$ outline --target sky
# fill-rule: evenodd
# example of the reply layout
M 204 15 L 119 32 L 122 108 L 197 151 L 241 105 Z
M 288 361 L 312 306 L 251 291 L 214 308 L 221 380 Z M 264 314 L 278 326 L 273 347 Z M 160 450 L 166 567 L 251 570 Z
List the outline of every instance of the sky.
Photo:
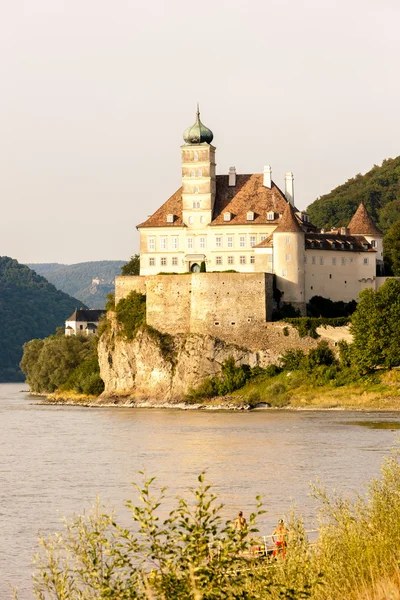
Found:
M 364 173 L 384 159 L 400 155 L 400 79 L 398 74 L 400 3 L 396 0 L 202 0 L 194 3 L 181 0 L 12 0 L 1 0 L 0 23 L 0 255 L 12 256 L 22 262 L 60 262 L 68 264 L 90 260 L 127 259 L 139 249 L 136 225 L 157 209 L 180 185 L 180 151 L 183 130 L 195 121 L 196 102 L 200 103 L 201 119 L 214 133 L 218 174 L 226 173 L 231 165 L 240 173 L 257 173 L 270 163 L 274 181 L 283 188 L 285 171 L 295 173 L 295 204 L 301 209 L 358 173 Z

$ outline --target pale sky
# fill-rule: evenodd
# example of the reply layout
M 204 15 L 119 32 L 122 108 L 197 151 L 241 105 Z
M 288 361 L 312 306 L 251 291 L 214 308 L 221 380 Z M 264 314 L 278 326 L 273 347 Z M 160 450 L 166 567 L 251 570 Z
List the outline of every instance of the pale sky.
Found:
M 135 227 L 157 208 L 180 186 L 180 151 L 183 130 L 194 122 L 197 100 L 200 104 L 202 121 L 214 131 L 218 174 L 226 173 L 231 165 L 240 173 L 262 172 L 263 166 L 271 163 L 274 181 L 282 187 L 285 170 L 295 173 L 295 203 L 300 209 L 354 175 L 400 153 L 400 127 L 399 38 L 400 6 L 399 0 L 203 0 L 195 2 L 152 0 L 2 0 L 0 15 L 0 203 L 0 255 L 12 256 L 22 262 L 79 262 L 89 260 L 126 259 L 138 250 L 138 234 Z

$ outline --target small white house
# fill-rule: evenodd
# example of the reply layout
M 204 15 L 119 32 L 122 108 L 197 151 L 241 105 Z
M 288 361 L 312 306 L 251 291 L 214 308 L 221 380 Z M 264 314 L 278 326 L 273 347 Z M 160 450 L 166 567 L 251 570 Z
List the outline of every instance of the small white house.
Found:
M 74 312 L 65 322 L 65 336 L 80 335 L 88 336 L 96 334 L 101 316 L 107 311 L 99 309 L 81 309 L 74 310 Z

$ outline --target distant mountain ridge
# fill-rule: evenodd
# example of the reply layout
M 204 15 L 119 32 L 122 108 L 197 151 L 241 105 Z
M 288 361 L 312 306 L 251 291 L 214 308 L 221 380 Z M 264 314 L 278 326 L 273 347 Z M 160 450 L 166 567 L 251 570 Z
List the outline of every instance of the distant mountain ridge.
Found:
M 59 289 L 68 294 L 76 298 L 91 308 L 104 308 L 107 300 L 107 295 L 114 290 L 114 281 L 116 276 L 121 274 L 121 268 L 127 261 L 106 261 L 93 261 L 74 264 L 70 265 L 54 263 L 30 263 L 27 266 L 44 277 Z
M 0 334 L 0 382 L 23 381 L 24 377 L 19 368 L 19 363 L 22 357 L 22 346 L 26 342 L 36 338 L 44 338 L 56 332 L 56 327 L 63 327 L 66 319 L 74 310 L 80 301 L 57 289 L 44 278 L 12 258 L 6 257 L 0 257 L 0 321 L 1 325 Z

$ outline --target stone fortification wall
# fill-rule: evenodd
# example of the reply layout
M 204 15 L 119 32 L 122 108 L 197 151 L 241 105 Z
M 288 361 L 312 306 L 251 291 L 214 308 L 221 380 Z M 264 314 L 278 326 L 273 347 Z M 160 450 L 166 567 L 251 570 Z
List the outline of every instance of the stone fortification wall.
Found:
M 116 302 L 125 297 L 133 290 L 146 294 L 146 316 L 147 324 L 162 332 L 174 335 L 192 333 L 207 334 L 239 344 L 245 343 L 246 339 L 271 318 L 273 297 L 272 282 L 272 275 L 264 273 L 195 273 L 184 275 L 159 275 L 143 277 L 116 277 Z
M 135 291 L 142 294 L 146 294 L 146 278 L 141 276 L 117 276 L 115 279 L 115 302 L 118 303 L 122 299 L 128 296 L 129 292 Z
M 146 321 L 148 325 L 164 333 L 169 333 L 174 335 L 180 333 L 190 333 L 191 285 L 192 275 L 187 275 L 166 275 L 150 276 L 146 277 Z

